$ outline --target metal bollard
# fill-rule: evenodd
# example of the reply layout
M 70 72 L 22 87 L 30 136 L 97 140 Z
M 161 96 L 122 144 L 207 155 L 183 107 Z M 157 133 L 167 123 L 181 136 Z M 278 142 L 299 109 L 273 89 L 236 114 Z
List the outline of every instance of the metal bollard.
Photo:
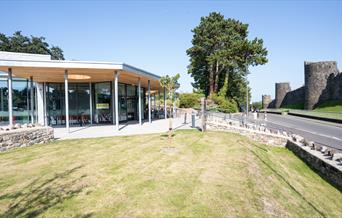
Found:
M 188 123 L 187 122 L 187 113 L 185 113 L 184 116 L 184 124 Z
M 192 128 L 195 128 L 195 115 L 196 114 L 192 113 Z

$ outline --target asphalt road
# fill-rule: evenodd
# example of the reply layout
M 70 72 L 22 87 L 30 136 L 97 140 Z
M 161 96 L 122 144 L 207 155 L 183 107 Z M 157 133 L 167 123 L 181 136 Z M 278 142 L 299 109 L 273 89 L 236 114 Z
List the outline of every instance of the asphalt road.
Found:
M 317 143 L 323 145 L 330 147 L 335 148 L 342 151 L 342 124 L 338 124 L 329 122 L 316 120 L 307 118 L 303 118 L 295 116 L 287 115 L 284 116 L 275 114 L 267 114 L 267 121 L 264 121 L 262 113 L 260 119 L 254 120 L 250 115 L 249 119 L 251 122 L 262 123 L 267 127 L 271 129 L 275 129 L 284 130 L 288 132 L 300 135 L 309 140 Z

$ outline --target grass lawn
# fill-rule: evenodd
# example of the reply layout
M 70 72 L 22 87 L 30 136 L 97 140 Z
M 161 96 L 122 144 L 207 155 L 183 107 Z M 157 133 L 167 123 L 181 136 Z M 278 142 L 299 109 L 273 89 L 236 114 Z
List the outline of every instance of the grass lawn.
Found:
M 314 109 L 314 111 L 321 112 L 335 112 L 342 113 L 342 101 L 329 101 L 327 102 L 326 102 L 320 105 Z
M 169 153 L 162 152 L 168 144 L 167 137 L 156 134 L 139 136 L 58 141 L 11 151 L 0 154 L 0 217 L 18 217 L 29 216 L 56 217 L 173 217 L 177 216 L 194 217 L 265 217 L 269 216 L 284 217 L 342 217 L 342 193 L 323 180 L 292 153 L 284 148 L 266 146 L 254 143 L 239 135 L 221 132 L 208 132 L 204 134 L 196 131 L 177 131 L 172 144 L 178 151 Z

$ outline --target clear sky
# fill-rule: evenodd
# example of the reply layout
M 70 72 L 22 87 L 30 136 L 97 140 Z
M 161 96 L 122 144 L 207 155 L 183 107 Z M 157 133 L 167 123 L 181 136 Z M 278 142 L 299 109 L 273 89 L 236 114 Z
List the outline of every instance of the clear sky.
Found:
M 266 1 L 182 1 L 0 1 L 0 32 L 11 35 L 15 30 L 20 30 L 26 35 L 45 36 L 49 43 L 60 46 L 64 51 L 66 59 L 81 60 L 116 61 L 124 62 L 160 75 L 180 73 L 181 92 L 187 92 L 192 90 L 191 83 L 192 79 L 187 73 L 187 67 L 189 60 L 186 54 L 186 49 L 191 47 L 192 29 L 199 24 L 200 17 L 205 16 L 214 11 L 220 12 L 227 18 L 234 18 L 249 24 L 250 38 L 258 37 L 262 38 L 269 52 L 269 63 L 263 66 L 250 68 L 249 82 L 252 88 L 252 101 L 260 101 L 262 94 L 271 94 L 274 98 L 274 82 L 290 82 L 293 90 L 304 84 L 304 61 L 312 61 L 335 60 L 342 66 L 342 1 L 286 1 L 280 2 Z

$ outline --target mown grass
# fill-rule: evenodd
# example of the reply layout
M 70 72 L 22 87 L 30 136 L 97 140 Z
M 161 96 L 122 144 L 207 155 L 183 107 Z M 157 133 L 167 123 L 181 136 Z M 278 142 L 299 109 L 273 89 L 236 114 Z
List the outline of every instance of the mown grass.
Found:
M 341 199 L 342 194 L 315 173 L 292 153 L 284 148 L 272 147 L 254 143 L 239 135 L 221 132 L 204 132 L 190 131 L 176 131 L 171 146 L 167 137 L 156 134 L 138 136 L 57 141 L 44 145 L 37 145 L 0 154 L 0 217 L 28 217 L 32 216 L 51 217 L 254 217 L 342 217 Z M 166 153 L 161 151 L 170 146 L 175 147 L 177 152 Z
M 321 112 L 337 112 L 342 113 L 342 101 L 328 101 L 326 102 L 321 104 L 317 106 L 314 110 L 314 111 Z

